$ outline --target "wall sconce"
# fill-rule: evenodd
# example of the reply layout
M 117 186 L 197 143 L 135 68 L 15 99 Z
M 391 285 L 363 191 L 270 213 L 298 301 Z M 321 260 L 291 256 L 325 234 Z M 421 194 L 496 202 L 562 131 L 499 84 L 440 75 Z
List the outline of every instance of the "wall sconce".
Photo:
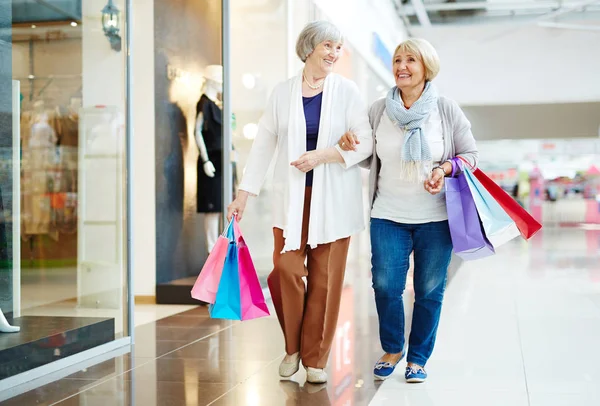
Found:
M 121 38 L 119 34 L 120 30 L 120 12 L 118 8 L 113 4 L 113 0 L 108 0 L 108 4 L 102 9 L 102 22 L 103 30 L 105 35 L 108 39 L 113 50 L 119 52 L 121 51 Z

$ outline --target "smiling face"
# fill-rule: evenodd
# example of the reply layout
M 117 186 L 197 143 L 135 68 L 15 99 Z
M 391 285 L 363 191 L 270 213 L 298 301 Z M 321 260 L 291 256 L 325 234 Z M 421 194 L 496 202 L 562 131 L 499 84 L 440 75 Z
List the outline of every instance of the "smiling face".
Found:
M 319 76 L 326 76 L 333 71 L 334 66 L 341 54 L 342 50 L 342 44 L 343 43 L 331 40 L 326 40 L 317 45 L 314 50 L 309 56 L 306 61 L 306 64 L 311 66 L 313 72 Z
M 424 86 L 426 78 L 426 69 L 424 64 L 421 59 L 417 57 L 414 53 L 398 50 L 398 52 L 394 55 L 392 72 L 394 76 L 397 87 L 402 90 L 412 89 L 420 86 Z

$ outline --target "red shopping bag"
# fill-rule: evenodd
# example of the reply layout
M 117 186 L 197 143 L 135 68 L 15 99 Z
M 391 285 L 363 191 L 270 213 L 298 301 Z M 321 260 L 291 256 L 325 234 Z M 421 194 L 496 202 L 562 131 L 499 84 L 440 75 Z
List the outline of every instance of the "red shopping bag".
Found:
M 191 291 L 192 298 L 208 303 L 214 304 L 224 266 L 230 240 L 224 235 L 220 235 L 213 249 L 209 255 Z M 228 228 L 232 227 L 231 223 Z
M 523 238 L 527 240 L 536 234 L 543 226 L 536 220 L 514 199 L 482 171 L 479 169 L 473 169 L 472 173 L 506 212 L 516 224 Z M 461 159 L 471 168 L 471 164 L 464 159 L 459 157 Z
M 242 320 L 248 320 L 268 316 L 270 315 L 254 265 L 237 220 L 234 218 L 234 229 L 238 250 L 238 268 L 239 276 Z

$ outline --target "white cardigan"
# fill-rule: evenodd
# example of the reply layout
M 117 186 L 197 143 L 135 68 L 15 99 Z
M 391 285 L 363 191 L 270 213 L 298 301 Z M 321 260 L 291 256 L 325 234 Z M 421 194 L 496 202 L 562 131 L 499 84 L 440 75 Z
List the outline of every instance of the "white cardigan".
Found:
M 345 164 L 334 163 L 318 165 L 314 170 L 309 226 L 308 243 L 312 248 L 350 236 L 364 229 L 364 219 L 360 170 L 357 164 L 370 156 L 373 149 L 372 131 L 367 112 L 355 83 L 336 74 L 328 74 L 324 86 L 317 150 L 335 146 L 342 155 Z M 271 96 L 259 124 L 259 129 L 253 144 L 242 181 L 239 188 L 255 195 L 259 194 L 271 161 L 276 156 L 273 184 L 273 204 L 274 226 L 283 230 L 286 241 L 283 252 L 300 249 L 301 239 L 303 208 L 306 174 L 289 164 L 306 152 L 306 126 L 302 100 L 302 74 L 277 85 Z M 357 152 L 343 152 L 336 144 L 347 130 L 352 130 L 360 140 Z

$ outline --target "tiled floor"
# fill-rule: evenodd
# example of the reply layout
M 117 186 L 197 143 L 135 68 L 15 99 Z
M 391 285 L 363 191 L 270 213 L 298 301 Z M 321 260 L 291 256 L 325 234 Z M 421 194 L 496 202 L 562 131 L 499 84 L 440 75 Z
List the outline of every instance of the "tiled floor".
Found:
M 500 249 L 496 257 L 464 264 L 448 286 L 436 349 L 428 365 L 429 381 L 421 385 L 407 385 L 400 371 L 381 385 L 372 380 L 371 366 L 380 354 L 376 318 L 368 268 L 367 241 L 362 235 L 353 242 L 351 260 L 336 337 L 328 370 L 331 382 L 322 386 L 305 384 L 305 373 L 301 371 L 289 381 L 280 381 L 277 375 L 278 364 L 283 354 L 283 343 L 276 319 L 272 317 L 241 323 L 209 319 L 204 308 L 195 308 L 136 328 L 136 343 L 132 353 L 100 364 L 56 382 L 2 403 L 6 405 L 102 405 L 184 406 L 203 405 L 258 406 L 287 405 L 386 405 L 435 406 L 472 405 L 527 406 L 600 405 L 600 299 L 600 230 L 549 229 L 528 243 L 516 241 Z M 407 289 L 406 302 L 411 303 L 411 289 Z
M 383 384 L 371 404 L 376 405 L 392 404 L 434 406 L 472 405 L 551 406 L 590 406 L 600 404 L 600 283 L 600 232 L 596 230 L 568 229 L 549 229 L 528 243 L 520 241 L 500 249 L 497 256 L 464 264 L 448 288 L 435 352 L 427 367 L 430 377 L 424 385 L 407 385 L 400 371 Z

